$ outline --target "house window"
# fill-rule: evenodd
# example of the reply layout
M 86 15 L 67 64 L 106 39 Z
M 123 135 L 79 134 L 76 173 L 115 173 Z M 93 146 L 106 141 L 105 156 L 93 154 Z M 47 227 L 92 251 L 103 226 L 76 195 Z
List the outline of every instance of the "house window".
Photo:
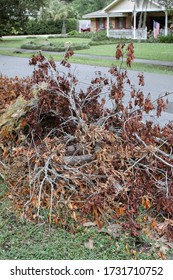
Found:
M 118 18 L 118 28 L 120 29 L 124 28 L 124 20 L 126 20 L 122 17 Z
M 104 19 L 103 18 L 99 18 L 99 29 L 102 30 L 104 29 Z

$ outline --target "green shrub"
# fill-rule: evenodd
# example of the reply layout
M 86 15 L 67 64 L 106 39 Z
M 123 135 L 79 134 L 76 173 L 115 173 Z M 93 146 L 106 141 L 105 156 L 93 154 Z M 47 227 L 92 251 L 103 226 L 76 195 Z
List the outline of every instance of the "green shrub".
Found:
M 75 50 L 89 49 L 90 47 L 90 45 L 85 43 L 80 43 L 76 44 L 72 44 L 72 48 Z
M 159 36 L 158 38 L 158 42 L 163 43 L 173 43 L 173 34 L 170 34 L 166 36 Z
M 62 24 L 63 24 L 62 20 L 52 21 L 54 20 L 44 20 L 46 21 L 40 20 L 29 20 L 26 27 L 26 34 L 32 35 L 33 34 L 61 34 L 62 28 Z M 77 28 L 77 20 L 72 18 L 72 19 L 70 18 L 65 21 L 67 33 L 68 32 Z
M 21 47 L 19 48 L 23 49 L 38 50 L 42 49 L 42 45 L 30 43 L 28 43 L 21 45 Z
M 50 46 L 42 46 L 41 50 L 45 51 L 49 51 L 52 52 L 50 51 L 60 52 L 64 52 L 65 51 L 65 47 L 63 46 L 59 46 L 51 45 L 53 46 L 48 45 Z
M 80 33 L 78 31 L 74 30 L 71 30 L 73 31 L 68 32 L 68 36 L 78 36 Z
M 105 30 L 102 30 L 98 31 L 94 33 L 93 32 L 92 41 L 102 41 L 107 40 L 107 34 Z
M 72 37 L 81 38 L 88 38 L 86 39 L 90 38 L 88 39 L 92 38 L 92 37 L 94 33 L 92 32 L 79 32 L 75 30 L 71 30 L 73 31 L 68 32 L 68 36 Z
M 65 20 L 66 28 L 66 32 L 68 33 L 73 30 L 77 30 L 77 20 L 73 18 L 70 18 Z
M 26 33 L 30 35 L 35 34 L 56 34 L 61 33 L 62 23 L 62 21 L 44 20 L 46 21 L 40 20 L 41 21 L 34 20 L 30 20 L 27 25 L 26 29 Z
M 34 42 L 30 41 L 31 42 L 22 45 L 21 48 L 22 49 L 40 50 L 47 51 L 51 51 L 62 52 L 66 51 L 68 44 L 67 45 L 62 42 L 56 44 L 50 43 L 48 42 L 50 41 L 45 41 L 41 42 L 41 41 Z M 80 43 L 74 44 L 75 43 L 71 44 L 73 50 L 79 50 L 86 49 L 90 48 L 90 45 L 85 43 Z

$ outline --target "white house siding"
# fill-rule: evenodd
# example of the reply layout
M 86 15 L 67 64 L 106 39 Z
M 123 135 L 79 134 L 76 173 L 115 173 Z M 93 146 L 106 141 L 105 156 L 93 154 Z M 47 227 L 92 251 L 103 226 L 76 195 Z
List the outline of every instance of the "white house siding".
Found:
M 115 3 L 115 5 L 111 6 L 112 5 L 107 6 L 107 8 L 103 9 L 107 12 L 115 12 L 119 13 L 120 11 L 120 13 L 125 12 L 131 12 L 135 9 L 134 8 L 135 3 L 129 0 L 125 0 L 123 1 L 114 1 Z M 116 3 L 117 2 L 117 5 Z

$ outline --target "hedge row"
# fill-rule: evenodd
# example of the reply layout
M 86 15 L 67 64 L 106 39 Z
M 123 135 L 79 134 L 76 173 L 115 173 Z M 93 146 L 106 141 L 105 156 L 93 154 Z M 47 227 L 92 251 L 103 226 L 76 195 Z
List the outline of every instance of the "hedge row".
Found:
M 35 20 L 29 20 L 26 24 L 19 28 L 20 27 L 15 27 L 15 29 L 12 25 L 8 24 L 5 27 L 1 28 L 1 35 L 28 35 L 26 34 L 31 35 L 37 34 L 35 35 L 42 34 L 61 34 L 62 28 L 63 23 L 62 20 L 52 21 L 54 20 L 44 20 L 46 21 L 40 20 L 41 21 Z M 73 30 L 76 30 L 77 28 L 77 20 L 73 18 L 70 18 L 65 20 L 66 27 L 66 31 L 67 33 Z
M 24 44 L 20 47 L 23 49 L 39 50 L 46 51 L 50 51 L 63 52 L 67 50 L 68 44 L 60 43 L 54 44 L 50 43 L 44 44 L 38 44 L 31 41 L 32 42 L 26 43 L 28 44 Z M 77 50 L 86 49 L 90 48 L 90 45 L 85 43 L 80 43 L 74 44 L 75 43 L 71 44 L 73 50 Z
M 158 37 L 158 41 L 161 43 L 173 43 L 173 34 L 170 34 L 166 36 L 160 36 Z

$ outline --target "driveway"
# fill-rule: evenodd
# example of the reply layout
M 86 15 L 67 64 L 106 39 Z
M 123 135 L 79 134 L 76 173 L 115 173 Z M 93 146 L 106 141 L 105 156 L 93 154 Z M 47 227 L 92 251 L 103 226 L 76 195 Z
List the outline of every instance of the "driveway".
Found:
M 151 99 L 154 100 L 158 98 L 158 96 L 162 95 L 166 92 L 173 92 L 173 75 L 167 75 L 152 73 L 144 73 L 145 82 L 145 86 L 141 88 L 138 85 L 138 77 L 137 79 L 138 72 L 136 71 L 128 70 L 128 74 L 130 79 L 137 88 L 142 89 L 145 94 L 151 93 Z M 22 58 L 6 56 L 0 56 L 0 74 L 10 76 L 8 77 L 13 77 L 16 75 L 20 77 L 25 77 L 32 74 L 33 66 L 29 66 L 28 58 Z M 97 71 L 101 71 L 104 74 L 108 75 L 108 69 L 110 68 L 105 67 L 73 64 L 71 70 L 74 74 L 80 81 L 79 88 L 85 88 L 89 84 L 91 80 L 94 76 Z M 164 112 L 162 118 L 158 121 L 166 122 L 173 119 L 173 94 L 168 97 L 170 104 L 168 105 L 167 112 Z M 62 66 L 57 62 L 58 70 L 65 72 L 68 70 Z M 128 88 L 127 90 L 127 94 L 125 98 L 125 102 L 129 100 L 128 95 Z

